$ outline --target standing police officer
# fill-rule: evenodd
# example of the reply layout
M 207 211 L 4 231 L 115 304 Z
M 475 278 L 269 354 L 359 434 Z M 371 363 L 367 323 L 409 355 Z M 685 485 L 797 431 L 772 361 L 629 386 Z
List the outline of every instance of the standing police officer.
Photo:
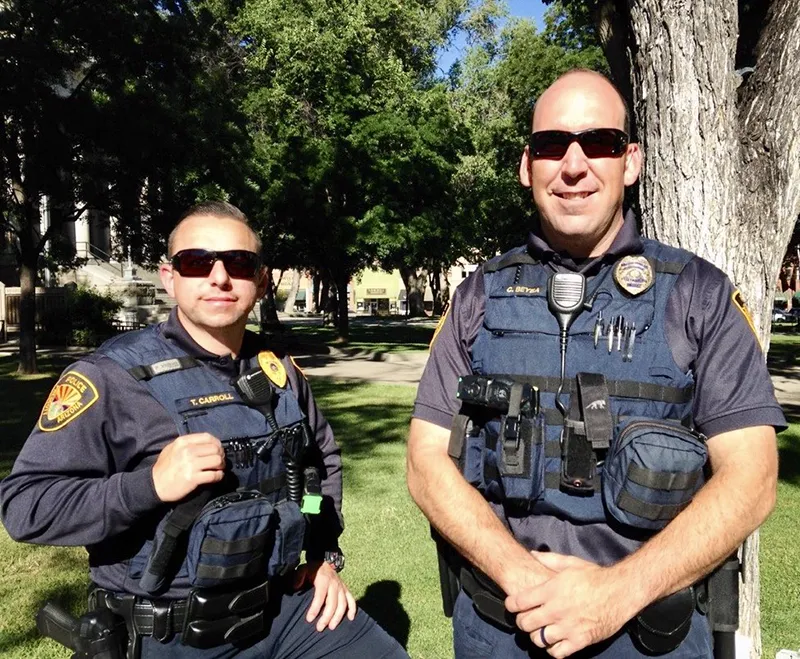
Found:
M 711 637 L 700 594 L 704 577 L 720 565 L 769 514 L 775 502 L 777 470 L 775 429 L 785 424 L 742 299 L 719 269 L 690 253 L 638 236 L 633 215 L 623 213 L 624 188 L 638 180 L 642 155 L 638 145 L 629 142 L 627 110 L 619 93 L 601 74 L 573 70 L 560 78 L 536 101 L 532 134 L 520 165 L 521 184 L 531 188 L 541 221 L 525 245 L 488 262 L 456 290 L 451 308 L 435 337 L 415 405 L 408 447 L 409 491 L 438 533 L 458 552 L 460 585 L 452 616 L 456 657 L 569 656 L 623 658 L 660 654 L 671 657 L 711 657 Z
M 341 531 L 341 459 L 329 425 L 318 409 L 306 380 L 287 355 L 268 351 L 259 337 L 245 330 L 248 315 L 267 285 L 258 239 L 241 211 L 224 202 L 206 202 L 187 211 L 169 237 L 170 262 L 160 267 L 161 282 L 178 304 L 165 323 L 114 338 L 66 370 L 52 391 L 38 421 L 1 489 L 3 522 L 13 539 L 44 544 L 87 546 L 92 581 L 91 608 L 111 610 L 126 621 L 128 657 L 407 657 L 401 647 L 361 610 L 337 573 L 344 566 L 337 539 Z M 303 548 L 308 562 L 297 568 Z

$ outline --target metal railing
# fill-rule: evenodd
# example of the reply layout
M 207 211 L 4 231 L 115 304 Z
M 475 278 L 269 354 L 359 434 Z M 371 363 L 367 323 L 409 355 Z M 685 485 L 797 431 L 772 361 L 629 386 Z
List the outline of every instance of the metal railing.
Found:
M 115 271 L 119 271 L 120 276 L 124 276 L 124 267 L 120 264 L 113 263 L 113 257 L 109 254 L 89 242 L 84 241 L 80 241 L 76 243 L 76 252 L 86 254 L 88 254 L 96 260 L 104 262 Z

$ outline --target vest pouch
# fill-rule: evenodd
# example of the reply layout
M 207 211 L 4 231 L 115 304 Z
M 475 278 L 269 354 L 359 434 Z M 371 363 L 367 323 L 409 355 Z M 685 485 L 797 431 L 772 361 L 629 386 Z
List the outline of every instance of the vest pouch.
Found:
M 496 446 L 497 464 L 505 500 L 513 504 L 525 507 L 542 498 L 545 489 L 543 437 L 544 433 L 544 416 L 540 414 L 530 418 L 503 417 Z
M 612 445 L 604 465 L 602 486 L 603 500 L 608 513 L 619 522 L 636 528 L 658 530 L 662 529 L 687 506 L 704 482 L 704 469 L 708 456 L 704 438 L 674 421 L 632 417 L 618 423 Z
M 272 503 L 260 492 L 250 490 L 229 493 L 213 499 L 202 509 L 189 533 L 187 555 L 189 578 L 193 587 L 208 588 L 231 585 L 249 579 L 263 579 L 267 574 L 268 560 L 272 554 L 278 523 L 278 516 Z
M 284 500 L 275 505 L 275 512 L 278 521 L 273 548 L 268 560 L 267 571 L 269 578 L 282 575 L 293 569 L 299 564 L 304 542 L 304 537 L 306 525 L 305 519 L 297 503 L 288 500 Z

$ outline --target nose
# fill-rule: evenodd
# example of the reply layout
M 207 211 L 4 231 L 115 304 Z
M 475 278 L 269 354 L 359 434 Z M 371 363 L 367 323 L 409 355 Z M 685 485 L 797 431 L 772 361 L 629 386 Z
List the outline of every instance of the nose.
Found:
M 216 260 L 208 277 L 211 282 L 222 288 L 230 285 L 230 277 L 225 268 L 224 263 L 220 260 Z
M 579 143 L 576 141 L 570 144 L 562 160 L 562 172 L 565 177 L 571 179 L 581 178 L 588 170 L 588 160 Z

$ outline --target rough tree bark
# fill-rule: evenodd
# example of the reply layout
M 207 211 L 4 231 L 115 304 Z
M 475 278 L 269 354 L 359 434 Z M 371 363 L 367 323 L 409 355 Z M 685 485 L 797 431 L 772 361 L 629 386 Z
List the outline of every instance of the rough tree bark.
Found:
M 417 271 L 416 269 L 407 267 L 400 267 L 400 273 L 406 289 L 407 301 L 407 315 L 411 317 L 425 316 L 424 303 L 424 297 L 427 284 L 428 275 L 426 270 Z
M 736 0 L 605 0 L 597 14 L 598 26 L 615 78 L 631 89 L 639 139 L 645 154 L 640 190 L 643 230 L 646 235 L 690 250 L 716 264 L 729 275 L 747 299 L 763 346 L 768 347 L 772 303 L 781 262 L 800 208 L 800 72 L 800 4 L 795 0 L 772 0 L 758 40 L 755 71 L 745 80 L 734 69 L 740 18 Z M 745 545 L 746 578 L 740 596 L 740 631 L 737 645 L 754 657 L 761 657 L 758 556 L 759 539 L 757 531 Z
M 297 294 L 299 289 L 300 279 L 300 272 L 297 270 L 292 270 L 292 278 L 288 295 L 283 308 L 284 313 L 289 313 L 293 312 L 295 307 Z

